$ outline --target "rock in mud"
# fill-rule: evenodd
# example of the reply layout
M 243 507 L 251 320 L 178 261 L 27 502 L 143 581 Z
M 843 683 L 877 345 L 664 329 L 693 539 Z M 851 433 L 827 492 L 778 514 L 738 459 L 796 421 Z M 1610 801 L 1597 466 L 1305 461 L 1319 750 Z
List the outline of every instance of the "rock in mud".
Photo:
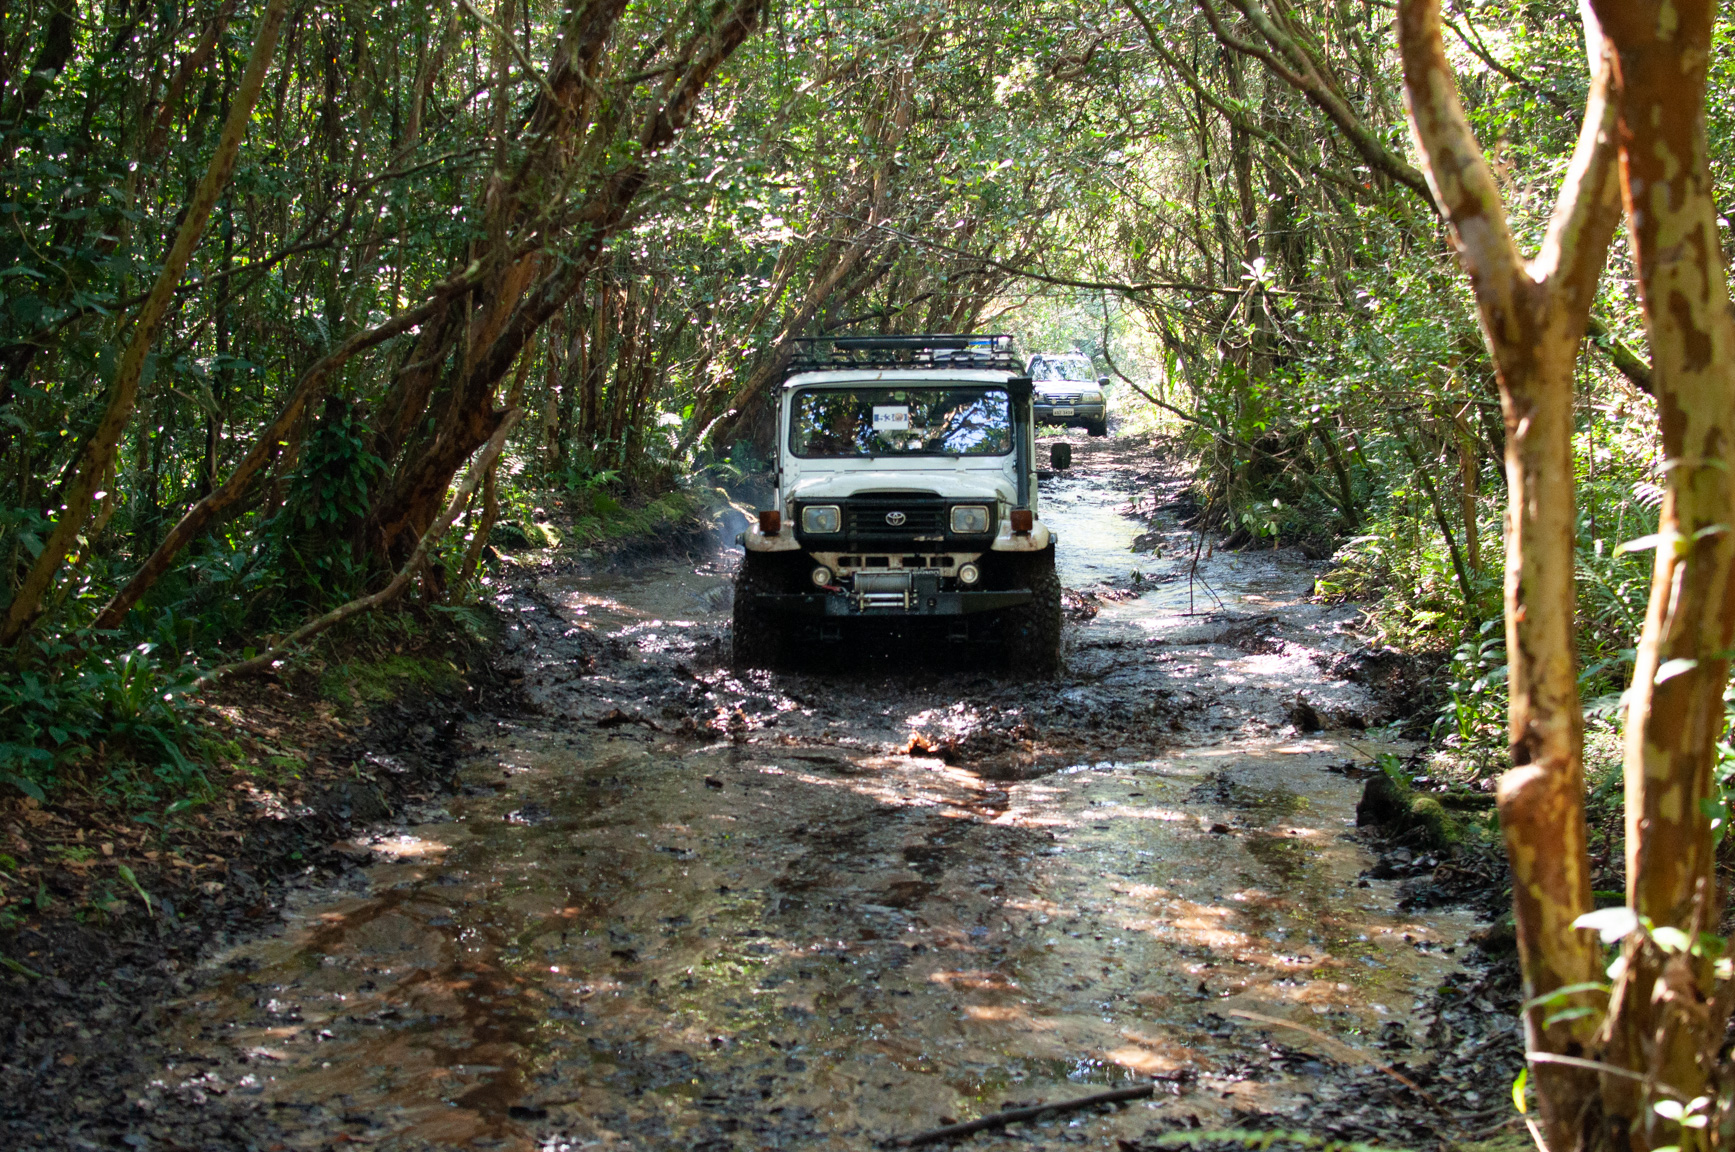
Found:
M 1297 698 L 1288 711 L 1288 719 L 1298 733 L 1307 734 L 1317 733 L 1323 729 L 1323 724 L 1320 716 L 1316 709 L 1304 699 Z
M 1356 810 L 1358 827 L 1375 827 L 1384 828 L 1399 824 L 1409 815 L 1410 796 L 1404 789 L 1382 771 L 1368 778 Z

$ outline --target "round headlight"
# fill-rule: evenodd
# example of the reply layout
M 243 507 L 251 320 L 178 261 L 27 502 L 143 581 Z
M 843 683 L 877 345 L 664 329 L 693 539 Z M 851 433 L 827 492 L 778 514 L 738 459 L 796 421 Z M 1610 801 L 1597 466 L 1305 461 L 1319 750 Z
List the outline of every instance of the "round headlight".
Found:
M 980 569 L 974 563 L 967 563 L 960 566 L 958 570 L 958 578 L 963 585 L 973 585 L 979 582 L 981 575 Z
M 990 524 L 990 516 L 988 508 L 983 505 L 956 505 L 951 510 L 950 522 L 952 532 L 956 534 L 982 534 L 988 532 Z
M 841 508 L 835 505 L 811 505 L 803 508 L 801 516 L 802 527 L 805 532 L 817 534 L 835 534 L 841 529 Z
M 832 582 L 833 574 L 830 569 L 822 565 L 814 568 L 811 573 L 811 579 L 814 585 L 821 587 L 827 586 Z

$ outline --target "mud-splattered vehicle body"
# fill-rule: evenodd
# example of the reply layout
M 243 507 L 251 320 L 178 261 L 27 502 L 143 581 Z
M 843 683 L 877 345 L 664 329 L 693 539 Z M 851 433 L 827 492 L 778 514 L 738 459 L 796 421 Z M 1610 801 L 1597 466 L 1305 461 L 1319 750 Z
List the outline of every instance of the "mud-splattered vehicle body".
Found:
M 746 554 L 737 580 L 733 626 L 735 662 L 744 666 L 776 666 L 803 642 L 844 637 L 844 629 L 880 624 L 929 630 L 937 640 L 997 641 L 1011 669 L 1046 676 L 1058 670 L 1060 654 L 1060 589 L 1054 566 L 1055 535 L 1038 519 L 1031 382 L 1006 336 L 937 335 L 846 338 L 804 342 L 780 389 L 774 499 L 741 536 Z

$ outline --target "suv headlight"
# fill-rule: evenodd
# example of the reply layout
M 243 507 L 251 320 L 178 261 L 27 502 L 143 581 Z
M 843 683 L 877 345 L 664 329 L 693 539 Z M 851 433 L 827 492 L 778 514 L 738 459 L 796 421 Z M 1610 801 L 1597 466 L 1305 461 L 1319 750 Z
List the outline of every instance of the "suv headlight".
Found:
M 989 509 L 983 505 L 957 505 L 952 507 L 950 517 L 951 530 L 954 534 L 967 535 L 983 534 L 989 531 L 990 523 Z
M 817 534 L 834 534 L 841 530 L 841 508 L 836 505 L 805 506 L 802 511 L 802 527 L 805 532 Z

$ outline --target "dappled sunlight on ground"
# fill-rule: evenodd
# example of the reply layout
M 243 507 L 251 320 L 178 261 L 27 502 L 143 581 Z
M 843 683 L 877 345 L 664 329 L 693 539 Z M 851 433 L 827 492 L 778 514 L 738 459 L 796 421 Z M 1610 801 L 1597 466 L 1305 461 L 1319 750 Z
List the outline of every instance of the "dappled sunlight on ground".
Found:
M 1350 834 L 1359 787 L 1341 768 L 1381 747 L 1379 733 L 1298 733 L 1284 724 L 1285 703 L 1304 691 L 1319 709 L 1372 710 L 1355 686 L 1319 675 L 1332 621 L 1281 629 L 1266 612 L 1301 602 L 1309 577 L 1280 556 L 1219 557 L 1204 573 L 1232 612 L 1192 617 L 1173 567 L 1135 557 L 1113 499 L 1074 483 L 1050 497 L 1083 576 L 1112 580 L 1138 562 L 1151 588 L 1071 630 L 1071 680 L 1013 687 L 969 673 L 957 679 L 736 676 L 705 662 L 706 636 L 727 608 L 719 571 L 676 567 L 637 579 L 551 575 L 549 633 L 582 628 L 617 651 L 584 678 L 551 660 L 527 670 L 526 687 L 542 715 L 496 727 L 442 820 L 354 845 L 374 858 L 367 895 L 309 901 L 282 937 L 234 949 L 225 979 L 186 1012 L 185 1046 L 220 1059 L 264 1098 L 305 1115 L 312 1144 L 350 1131 L 382 1148 L 694 1147 L 866 1148 L 872 1141 L 999 1106 L 1157 1075 L 1168 1078 L 1154 1099 L 1090 1122 L 1093 1142 L 1139 1134 L 1164 1111 L 1229 1122 L 1238 1108 L 1284 1113 L 1308 1099 L 1323 1063 L 1345 1059 L 1301 1031 L 1251 1018 L 1300 1023 L 1362 1052 L 1392 1022 L 1414 1032 L 1413 1004 L 1440 980 L 1471 923 L 1467 913 L 1399 914 L 1390 883 L 1357 881 L 1369 858 Z M 984 772 L 965 741 L 1012 715 L 1036 734 L 1005 727 L 1005 741 L 1040 744 L 1057 713 L 1089 719 L 1046 774 Z M 700 736 L 677 734 L 671 712 L 704 707 L 717 717 Z M 1163 742 L 1133 720 L 1138 707 L 1165 719 Z M 1001 1133 L 974 1147 L 1012 1147 Z

